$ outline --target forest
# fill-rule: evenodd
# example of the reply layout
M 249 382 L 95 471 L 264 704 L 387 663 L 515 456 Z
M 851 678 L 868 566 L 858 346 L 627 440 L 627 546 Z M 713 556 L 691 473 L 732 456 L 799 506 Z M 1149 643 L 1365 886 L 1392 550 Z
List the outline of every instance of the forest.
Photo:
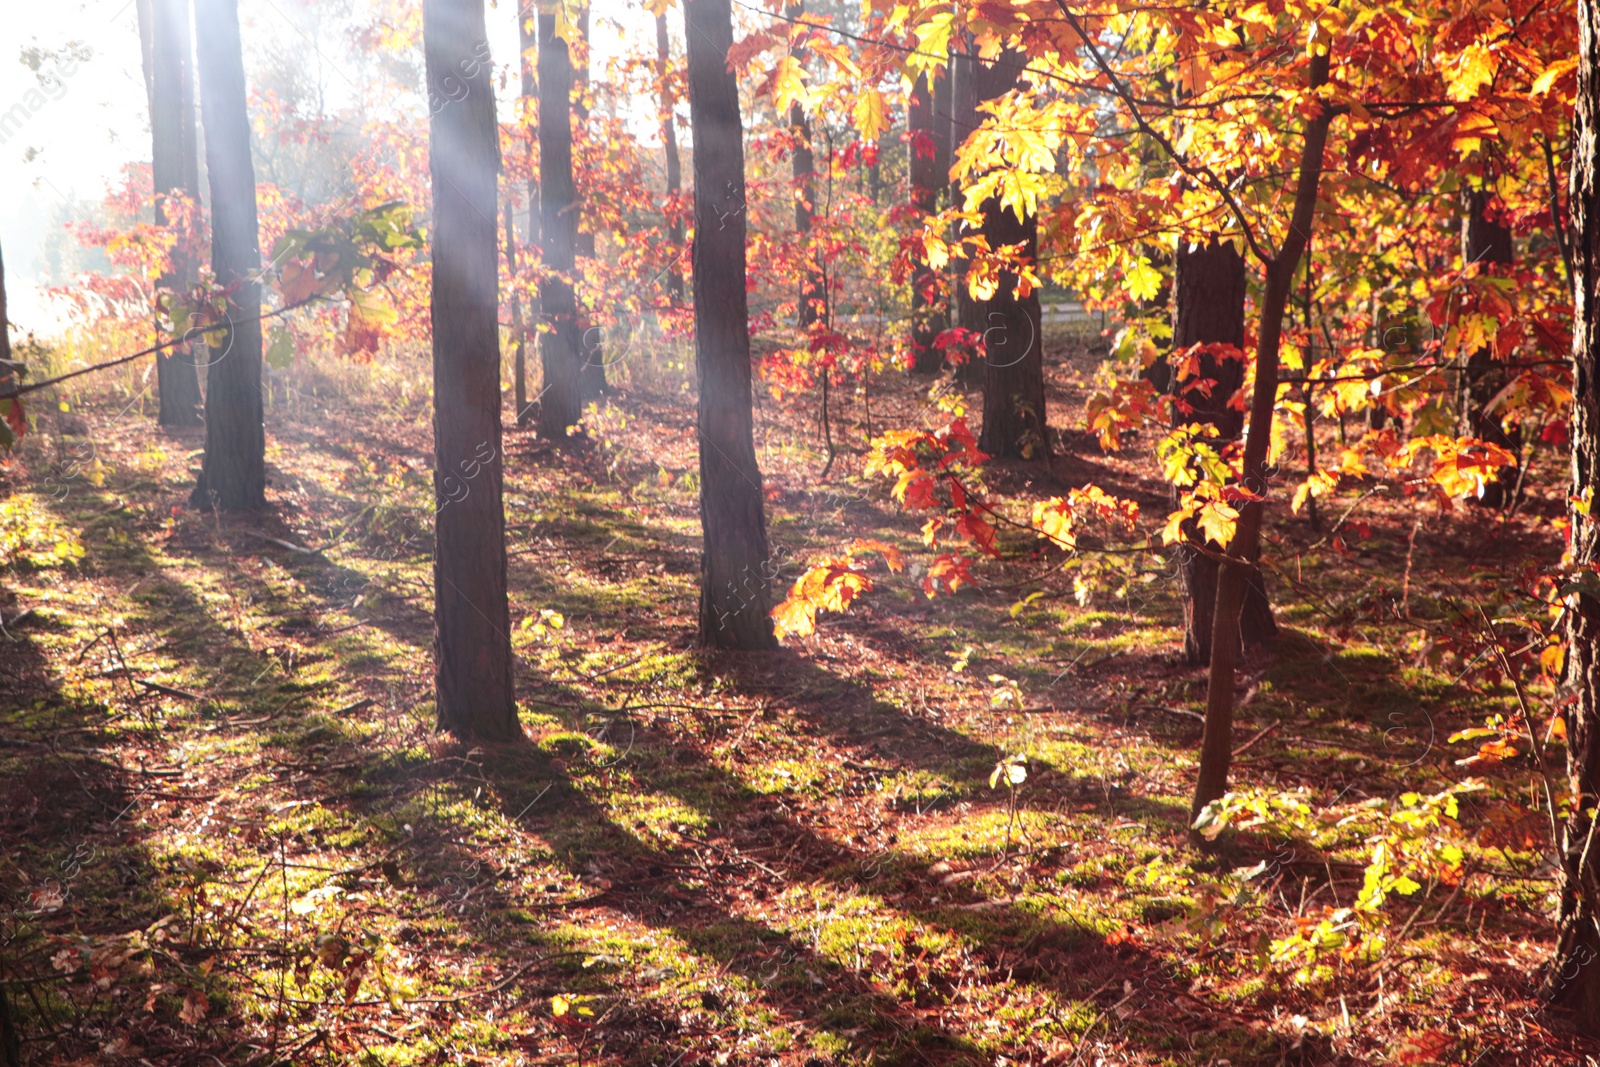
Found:
M 0 358 L 0 1065 L 1123 1066 L 1600 1065 L 1600 0 L 488 0 L 75 0 L 6 7 L 0 66 Z M 100 132 L 67 116 L 97 92 Z

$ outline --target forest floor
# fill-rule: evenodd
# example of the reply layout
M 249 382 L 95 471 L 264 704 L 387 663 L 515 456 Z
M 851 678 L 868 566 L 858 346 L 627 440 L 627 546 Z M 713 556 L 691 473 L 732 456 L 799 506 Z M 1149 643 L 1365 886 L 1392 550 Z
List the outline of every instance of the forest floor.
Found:
M 1205 679 L 1182 661 L 1180 609 L 1171 562 L 1160 555 L 1064 558 L 1013 530 L 974 588 L 929 601 L 913 573 L 885 577 L 853 610 L 773 654 L 711 654 L 694 648 L 699 549 L 693 397 L 682 362 L 636 357 L 571 454 L 512 428 L 505 440 L 511 594 L 526 745 L 468 746 L 435 734 L 431 696 L 431 437 L 424 361 L 296 365 L 269 383 L 269 508 L 258 514 L 204 514 L 185 505 L 203 438 L 139 417 L 136 382 L 70 393 L 0 473 L 0 537 L 32 548 L 0 577 L 0 972 L 28 1062 L 118 1064 L 1233 1064 L 1581 1064 L 1597 1053 L 1536 999 L 1552 943 L 1548 834 L 1535 813 L 1506 831 L 1536 776 L 1526 760 L 1491 769 L 1461 808 L 1467 877 L 1391 899 L 1386 945 L 1328 959 L 1306 982 L 1267 948 L 1354 901 L 1367 855 L 1242 835 L 1209 857 L 1185 840 Z M 1371 495 L 1364 496 L 1335 541 L 1280 507 L 1269 520 L 1278 647 L 1243 670 L 1235 783 L 1306 793 L 1313 806 L 1440 791 L 1468 776 L 1448 736 L 1512 705 L 1511 686 L 1482 683 L 1448 650 L 1461 605 L 1512 606 L 1521 569 L 1560 555 L 1554 494 L 1509 519 Z M 831 414 L 840 456 L 825 480 L 816 414 L 761 396 L 757 428 L 774 551 L 786 577 L 855 536 L 881 537 L 921 558 L 920 522 L 860 475 L 866 406 L 854 395 Z M 1152 532 L 1168 510 L 1146 437 L 1109 456 L 1084 434 L 1063 433 L 1051 464 L 995 465 L 988 480 L 1017 506 L 1089 482 L 1139 499 Z M 1096 359 L 1083 342 L 1056 337 L 1050 352 L 1052 424 L 1078 427 Z M 870 399 L 873 432 L 929 416 L 928 381 L 886 383 Z M 1030 773 L 1014 794 L 990 772 L 1020 752 Z M 1358 501 L 1323 502 L 1325 524 Z

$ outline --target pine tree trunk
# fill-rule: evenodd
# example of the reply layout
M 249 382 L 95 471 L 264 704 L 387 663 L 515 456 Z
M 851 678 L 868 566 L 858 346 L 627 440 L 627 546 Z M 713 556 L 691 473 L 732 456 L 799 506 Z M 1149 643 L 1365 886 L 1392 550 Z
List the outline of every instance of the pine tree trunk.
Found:
M 1593 845 L 1600 822 L 1593 818 L 1600 791 L 1600 601 L 1592 592 L 1578 591 L 1567 598 L 1565 686 L 1575 701 L 1564 710 L 1568 736 L 1568 788 L 1573 799 L 1561 842 L 1562 863 L 1557 952 L 1548 970 L 1547 990 L 1556 1002 L 1573 1009 L 1577 1026 L 1591 1036 L 1600 1035 L 1600 850 Z M 1574 571 L 1582 573 L 1600 559 L 1600 532 L 1590 514 L 1586 498 L 1600 490 L 1600 108 L 1600 0 L 1578 0 L 1579 60 L 1570 193 L 1574 299 L 1572 462 L 1570 546 Z
M 555 36 L 555 15 L 540 13 L 538 17 L 538 50 L 540 177 L 540 206 L 544 271 L 540 285 L 540 311 L 549 330 L 539 336 L 543 377 L 537 426 L 538 436 L 555 441 L 567 441 L 569 429 L 581 419 L 581 379 L 583 362 L 582 329 L 572 280 L 575 267 L 578 210 L 573 179 L 571 103 L 572 71 L 567 44 Z
M 183 194 L 198 208 L 199 199 L 194 90 L 191 57 L 190 13 L 188 0 L 153 0 L 150 16 L 152 171 L 156 199 L 155 214 L 157 226 L 166 227 L 174 224 L 164 198 L 172 194 Z M 194 355 L 195 346 L 184 346 L 161 353 L 157 359 L 158 423 L 164 426 L 197 426 L 202 423 L 199 410 L 202 400 Z M 159 279 L 159 288 L 181 294 L 196 278 L 195 263 L 181 241 L 191 235 L 184 233 L 172 255 L 172 271 Z
M 1043 376 L 1041 315 L 1037 290 L 1019 298 L 1016 275 L 1004 271 L 997 293 L 986 302 L 984 334 L 983 420 L 979 447 L 990 455 L 1039 459 L 1047 455 L 1045 395 Z M 1024 257 L 1037 257 L 1038 221 L 1036 214 L 1020 220 L 1011 210 L 1002 208 L 998 197 L 992 197 L 983 204 L 983 232 L 991 249 L 1021 243 Z M 995 100 L 1014 87 L 1025 58 L 1019 52 L 1004 52 L 993 65 L 975 64 L 975 92 L 980 100 Z
M 252 509 L 265 504 L 264 434 L 261 380 L 262 353 L 260 284 L 252 279 L 260 270 L 255 184 L 240 33 L 236 0 L 198 0 L 195 10 L 201 96 L 211 200 L 213 272 L 219 284 L 233 288 L 227 306 L 228 326 L 205 354 L 209 364 L 205 402 L 206 446 L 200 477 L 190 500 L 201 508 Z
M 1510 374 L 1495 358 L 1492 347 L 1486 346 L 1469 357 L 1462 384 L 1468 434 L 1501 446 L 1515 454 L 1521 449 L 1520 434 L 1508 433 L 1498 415 L 1487 410 L 1488 403 L 1508 382 Z M 1513 236 L 1509 227 L 1488 217 L 1489 191 L 1480 189 L 1466 192 L 1462 226 L 1462 253 L 1464 262 L 1485 265 L 1484 273 L 1500 273 L 1515 262 Z M 1475 502 L 1488 508 L 1504 508 L 1512 505 L 1518 467 L 1502 468 L 1492 480 L 1487 480 Z
M 769 610 L 769 559 L 761 476 L 754 449 L 746 274 L 746 209 L 742 131 L 736 78 L 725 63 L 732 41 L 730 0 L 685 0 L 690 112 L 693 135 L 694 218 L 693 263 L 700 483 L 703 543 L 699 638 L 704 646 L 739 649 L 767 649 L 775 644 Z
M 1244 383 L 1244 314 L 1247 278 L 1245 262 L 1230 242 L 1192 248 L 1180 241 L 1175 263 L 1175 310 L 1172 347 L 1175 352 L 1202 343 L 1226 343 L 1240 349 L 1240 359 L 1219 359 L 1209 353 L 1201 355 L 1199 371 L 1193 378 L 1171 382 L 1177 400 L 1190 410 L 1173 409 L 1172 426 L 1196 423 L 1215 425 L 1219 435 L 1208 443 L 1217 448 L 1238 440 L 1243 428 L 1243 414 L 1228 403 Z M 1196 666 L 1209 663 L 1219 561 L 1196 547 L 1197 529 L 1191 521 L 1184 529 L 1191 542 L 1178 545 L 1177 554 L 1184 588 L 1185 654 L 1188 662 Z M 1243 646 L 1261 645 L 1275 637 L 1278 630 L 1266 595 L 1264 578 L 1258 565 L 1249 572 L 1239 629 Z M 1208 397 L 1203 389 L 1187 387 L 1204 379 L 1216 382 Z M 1219 553 L 1222 547 L 1211 542 L 1208 550 Z
M 521 736 L 514 696 L 504 532 L 496 214 L 499 154 L 490 64 L 483 52 L 485 37 L 483 0 L 423 0 L 424 51 L 430 100 L 441 101 L 430 109 L 430 173 L 433 202 L 432 326 L 436 516 L 434 565 L 436 710 L 438 727 L 459 736 L 507 741 Z M 466 93 L 447 91 L 450 85 L 465 85 Z
M 948 183 L 948 163 L 940 175 L 934 86 L 929 85 L 929 75 L 925 73 L 918 77 L 912 91 L 908 109 L 908 135 L 910 204 L 913 214 L 906 222 L 909 227 L 918 227 L 923 219 L 938 212 L 939 187 Z M 942 365 L 942 354 L 934 345 L 935 338 L 947 328 L 936 271 L 919 261 L 913 269 L 911 279 L 911 331 L 912 371 L 924 374 L 938 373 Z
M 666 191 L 670 201 L 680 195 L 682 186 L 681 165 L 675 119 L 675 100 L 670 81 L 670 41 L 666 16 L 663 12 L 655 17 L 657 45 L 657 72 L 660 85 L 660 121 L 665 160 Z M 674 305 L 681 304 L 684 298 L 684 277 L 676 257 L 668 271 L 668 291 Z M 675 258 L 683 247 L 684 229 L 675 213 L 668 225 L 668 233 Z

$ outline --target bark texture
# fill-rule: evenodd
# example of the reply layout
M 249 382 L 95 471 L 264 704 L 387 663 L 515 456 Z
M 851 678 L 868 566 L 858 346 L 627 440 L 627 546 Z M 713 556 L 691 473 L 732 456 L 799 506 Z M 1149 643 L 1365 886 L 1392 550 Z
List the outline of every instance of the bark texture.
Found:
M 537 16 L 540 168 L 540 207 L 544 272 L 540 284 L 541 315 L 549 330 L 539 335 L 543 377 L 537 426 L 539 436 L 556 441 L 567 441 L 569 428 L 580 422 L 582 401 L 583 333 L 574 286 L 578 209 L 572 166 L 572 67 L 567 43 L 555 36 L 556 15 L 542 13 Z
M 179 193 L 199 207 L 199 186 L 189 0 L 152 0 L 150 18 L 150 80 L 153 184 L 156 196 L 155 217 L 157 226 L 167 227 L 174 223 L 165 198 Z M 165 351 L 157 356 L 159 423 L 165 426 L 200 426 L 200 407 L 202 401 L 194 353 L 196 346 L 188 345 Z M 172 271 L 159 279 L 158 286 L 176 293 L 184 290 L 196 279 L 196 264 L 181 244 L 173 253 Z
M 208 367 L 205 406 L 206 444 L 201 473 L 191 501 L 201 508 L 248 509 L 263 506 L 265 485 L 260 285 L 252 279 L 260 269 L 255 183 L 240 33 L 236 0 L 198 0 L 195 8 L 202 107 L 211 198 L 212 266 L 218 284 L 233 288 L 227 307 L 228 325 L 206 353 Z
M 1600 599 L 1592 589 L 1569 595 L 1566 616 L 1566 684 L 1575 700 L 1565 711 L 1568 734 L 1568 787 L 1575 801 L 1562 833 L 1562 869 L 1557 952 L 1547 975 L 1547 991 L 1555 1001 L 1573 1010 L 1577 1026 L 1589 1035 L 1600 1035 L 1600 848 L 1594 847 L 1596 802 L 1600 802 Z M 1571 491 L 1576 502 L 1600 488 L 1600 0 L 1578 0 L 1579 62 L 1570 192 L 1574 299 L 1574 398 L 1572 424 Z M 1600 558 L 1600 531 L 1584 504 L 1573 505 L 1571 551 L 1575 567 L 1584 568 Z
M 699 637 L 704 646 L 737 649 L 767 649 L 774 645 L 768 586 L 770 578 L 761 476 L 754 449 L 746 273 L 746 209 L 742 131 L 736 79 L 725 63 L 732 39 L 730 0 L 685 0 L 690 115 L 693 134 L 694 220 L 693 267 L 701 514 L 703 542 Z
M 984 305 L 983 417 L 979 448 L 993 456 L 1042 458 L 1048 454 L 1039 295 L 1036 290 L 1020 297 L 1015 274 L 1003 271 L 999 289 Z M 1005 245 L 1021 245 L 1022 255 L 1030 259 L 1037 257 L 1038 221 L 1035 214 L 1020 220 L 1011 210 L 1002 208 L 998 196 L 984 202 L 982 232 L 993 250 Z M 975 91 L 979 100 L 997 99 L 1015 86 L 1026 57 L 1016 52 L 1004 52 L 994 64 L 975 63 Z
M 1210 351 L 1201 355 L 1197 375 L 1171 382 L 1176 399 L 1171 425 L 1198 423 L 1216 427 L 1219 435 L 1210 442 L 1219 450 L 1241 437 L 1244 415 L 1229 403 L 1244 383 L 1243 351 L 1245 322 L 1246 265 L 1231 242 L 1214 242 L 1198 248 L 1181 242 L 1175 260 L 1175 312 L 1173 326 L 1173 351 L 1180 351 L 1197 344 L 1222 343 L 1241 350 L 1238 359 L 1220 359 Z M 1219 560 L 1203 551 L 1195 523 L 1184 526 L 1189 541 L 1178 545 L 1177 554 L 1184 588 L 1185 654 L 1189 663 L 1199 666 L 1210 662 Z M 1240 638 L 1245 647 L 1266 643 L 1278 634 L 1258 565 L 1250 570 L 1240 622 Z M 1212 553 L 1222 552 L 1215 542 L 1203 545 Z M 1198 385 L 1206 380 L 1212 382 L 1209 395 Z
M 486 52 L 483 0 L 423 0 L 424 51 L 430 99 L 438 99 L 430 118 L 430 169 L 433 204 L 432 330 L 436 515 L 434 564 L 435 678 L 438 726 L 459 736 L 504 741 L 521 737 L 514 697 L 504 536 L 496 214 L 499 155 L 490 62 Z

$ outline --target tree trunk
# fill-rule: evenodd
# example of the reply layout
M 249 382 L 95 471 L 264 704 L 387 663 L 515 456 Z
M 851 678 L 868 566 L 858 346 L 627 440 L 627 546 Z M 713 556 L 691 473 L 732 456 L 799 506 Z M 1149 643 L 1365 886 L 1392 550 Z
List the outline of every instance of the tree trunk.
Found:
M 1581 590 L 1567 597 L 1565 685 L 1575 700 L 1564 712 L 1568 736 L 1568 787 L 1573 799 L 1562 835 L 1562 868 L 1557 951 L 1547 974 L 1546 989 L 1556 1002 L 1573 1009 L 1578 1027 L 1591 1036 L 1600 1035 L 1600 849 L 1592 847 L 1597 825 L 1594 814 L 1600 795 L 1600 607 L 1600 596 Z M 1574 366 L 1572 433 L 1570 544 L 1574 572 L 1582 573 L 1600 559 L 1600 535 L 1585 499 L 1600 486 L 1600 294 L 1600 106 L 1600 0 L 1578 0 L 1579 60 L 1570 193 L 1573 232 Z
M 666 191 L 670 202 L 680 194 L 682 185 L 681 166 L 675 119 L 675 100 L 670 81 L 670 42 L 666 15 L 662 13 L 655 16 L 657 47 L 657 70 L 660 88 L 660 121 L 665 160 Z M 684 230 L 680 219 L 674 211 L 667 226 L 674 257 L 668 272 L 668 291 L 674 305 L 682 304 L 684 297 L 684 280 L 678 257 L 683 247 Z
M 513 384 L 515 417 L 519 426 L 524 423 L 524 414 L 527 408 L 526 391 L 525 331 L 517 276 L 518 268 L 516 237 L 512 202 L 509 196 L 505 199 L 503 210 L 503 223 L 507 269 L 512 288 L 511 299 L 512 333 L 514 352 Z
M 1220 451 L 1227 443 L 1237 441 L 1243 429 L 1243 414 L 1228 404 L 1244 383 L 1244 313 L 1247 281 L 1245 263 L 1231 242 L 1214 242 L 1204 247 L 1191 247 L 1180 241 L 1175 262 L 1175 310 L 1172 347 L 1175 352 L 1200 343 L 1227 343 L 1241 350 L 1238 359 L 1219 359 L 1212 353 L 1202 353 L 1197 376 L 1171 383 L 1176 400 L 1171 421 L 1174 427 L 1195 423 L 1216 426 L 1219 435 L 1209 442 Z M 1184 590 L 1185 654 L 1188 662 L 1196 666 L 1209 663 L 1219 561 L 1197 547 L 1197 526 L 1191 521 L 1183 529 L 1189 541 L 1178 546 L 1177 553 Z M 1260 567 L 1251 567 L 1240 625 L 1240 637 L 1245 646 L 1260 645 L 1277 634 Z M 1203 379 L 1215 382 L 1209 395 L 1194 386 Z M 1209 551 L 1220 554 L 1221 547 L 1209 542 Z M 1188 405 L 1188 412 L 1179 410 L 1179 404 Z
M 939 187 L 948 183 L 948 162 L 940 175 L 935 98 L 935 88 L 929 84 L 929 75 L 925 73 L 918 77 L 912 91 L 908 111 L 908 135 L 910 204 L 913 214 L 907 221 L 907 226 L 918 227 L 925 218 L 938 212 Z M 935 338 L 946 329 L 945 315 L 936 272 L 919 260 L 913 270 L 911 280 L 911 330 L 912 370 L 917 373 L 936 374 L 942 366 L 942 354 L 934 345 Z
M 1486 346 L 1470 356 L 1463 376 L 1462 387 L 1468 434 L 1518 453 L 1521 447 L 1520 434 L 1507 432 L 1499 416 L 1487 410 L 1489 402 L 1508 382 L 1510 374 L 1495 358 L 1492 347 Z M 1463 262 L 1489 265 L 1483 273 L 1504 273 L 1496 268 L 1509 267 L 1515 260 L 1513 236 L 1508 226 L 1488 218 L 1489 190 L 1480 189 L 1467 191 L 1461 238 Z M 1518 467 L 1500 468 L 1495 478 L 1486 482 L 1476 503 L 1489 508 L 1503 508 L 1512 506 Z
M 191 63 L 190 13 L 188 0 L 153 0 L 150 21 L 152 167 L 156 224 L 164 228 L 174 223 L 165 198 L 180 193 L 198 207 L 199 198 L 194 91 Z M 157 355 L 158 423 L 164 426 L 200 426 L 199 406 L 202 402 L 193 345 L 185 345 Z M 195 265 L 186 245 L 191 234 L 184 232 L 172 254 L 172 270 L 159 279 L 159 287 L 177 294 L 183 291 L 195 280 Z
M 693 260 L 701 515 L 703 538 L 699 639 L 707 647 L 766 650 L 775 644 L 769 610 L 769 558 L 761 477 L 754 449 L 746 274 L 746 209 L 742 131 L 736 78 L 725 62 L 732 43 L 730 0 L 685 0 L 689 98 L 693 136 L 694 218 Z
M 998 290 L 985 306 L 984 340 L 983 419 L 979 448 L 993 456 L 1042 458 L 1048 454 L 1039 297 L 1036 290 L 1019 298 L 1016 275 L 1004 271 Z M 983 232 L 991 249 L 1020 244 L 1023 253 L 1030 261 L 1037 256 L 1038 218 L 1032 214 L 1021 220 L 1011 211 L 1002 208 L 998 197 L 992 197 L 983 204 Z M 977 98 L 993 101 L 1017 85 L 1017 74 L 1026 59 L 1018 52 L 1004 52 L 995 64 L 976 63 L 974 77 Z
M 537 58 L 537 17 L 533 0 L 523 0 L 519 12 L 519 31 L 521 95 L 524 114 L 534 120 L 534 128 L 537 133 L 538 99 L 535 73 Z M 542 228 L 540 224 L 540 198 L 537 172 L 530 167 L 528 186 L 528 242 L 534 245 L 542 245 Z M 536 313 L 537 308 L 530 308 L 530 313 Z
M 495 208 L 499 154 L 490 63 L 482 53 L 485 34 L 483 0 L 423 0 L 423 34 L 429 99 L 442 101 L 430 116 L 430 178 L 433 202 L 432 329 L 436 514 L 434 568 L 437 726 L 460 736 L 509 741 L 521 736 L 514 697 L 502 493 L 502 443 Z M 466 93 L 448 89 L 464 84 Z
M 1315 116 L 1307 120 L 1291 218 L 1278 253 L 1265 261 L 1266 276 L 1255 358 L 1255 377 L 1242 462 L 1243 488 L 1259 498 L 1241 502 L 1237 528 L 1218 576 L 1203 745 L 1191 817 L 1191 822 L 1207 804 L 1225 794 L 1232 755 L 1233 694 L 1242 610 L 1251 569 L 1259 558 L 1263 504 L 1271 476 L 1266 463 L 1276 402 L 1283 321 L 1296 268 L 1312 231 L 1325 147 L 1334 112 L 1324 103 Z M 1308 71 L 1309 86 L 1314 90 L 1328 81 L 1329 55 L 1313 54 Z
M 795 228 L 804 264 L 798 297 L 797 317 L 799 328 L 806 330 L 816 323 L 827 319 L 827 302 L 826 281 L 821 271 L 809 238 L 816 205 L 815 160 L 811 139 L 810 124 L 800 101 L 792 101 L 789 118 L 792 139 L 791 158 Z M 800 3 L 788 6 L 788 17 L 799 20 L 804 13 L 804 4 Z M 806 61 L 806 51 L 796 46 L 792 51 L 793 58 L 803 67 Z
M 977 108 L 975 70 L 977 63 L 970 39 L 963 33 L 951 41 L 951 111 L 950 134 L 952 154 L 981 123 Z M 951 256 L 951 281 L 955 325 L 980 337 L 986 328 L 982 303 L 971 296 L 967 282 L 967 275 L 970 258 L 960 253 L 960 232 L 967 224 L 959 222 L 952 236 L 957 252 Z M 974 356 L 959 365 L 957 377 L 965 386 L 978 385 L 983 381 L 983 363 Z M 951 181 L 949 192 L 951 203 L 959 206 L 964 205 L 964 195 L 959 182 Z
M 580 321 L 579 341 L 582 358 L 579 380 L 580 400 L 584 401 L 604 395 L 608 391 L 603 344 L 604 330 L 589 325 L 590 319 L 589 309 L 581 301 L 577 303 Z M 591 18 L 589 5 L 585 4 L 579 10 L 577 28 L 582 44 L 578 62 L 573 67 L 573 79 L 576 90 L 573 107 L 575 127 L 581 134 L 580 140 L 587 146 L 589 135 L 589 50 L 592 39 L 590 33 Z M 580 256 L 592 259 L 596 254 L 596 239 L 590 223 L 586 224 L 579 199 L 575 195 L 573 210 L 576 229 L 576 252 Z
M 555 15 L 538 14 L 538 51 L 540 175 L 540 206 L 543 256 L 540 289 L 540 311 L 549 330 L 539 336 L 543 375 L 537 431 L 540 436 L 555 441 L 567 441 L 569 429 L 581 419 L 581 379 L 583 362 L 582 330 L 573 282 L 576 248 L 578 207 L 573 179 L 571 103 L 572 69 L 567 44 L 555 36 Z
M 261 313 L 259 234 L 237 0 L 198 0 L 195 12 L 202 108 L 211 196 L 213 272 L 218 283 L 232 290 L 227 306 L 228 325 L 206 354 L 209 366 L 205 402 L 206 445 L 201 474 L 190 501 L 201 508 L 250 509 L 265 504 Z

